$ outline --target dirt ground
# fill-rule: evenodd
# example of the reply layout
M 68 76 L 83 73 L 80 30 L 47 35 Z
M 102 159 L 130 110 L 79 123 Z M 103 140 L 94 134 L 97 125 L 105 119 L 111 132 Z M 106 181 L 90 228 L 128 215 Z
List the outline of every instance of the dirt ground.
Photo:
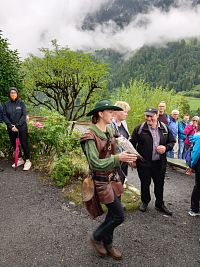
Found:
M 61 190 L 48 185 L 44 185 L 41 181 L 42 174 L 33 171 L 25 172 L 20 167 L 16 172 L 9 166 L 12 164 L 1 160 L 0 165 L 4 167 L 4 172 L 0 172 L 0 267 L 26 267 L 34 266 L 41 267 L 114 266 L 135 266 L 148 267 L 174 266 L 189 267 L 200 266 L 200 245 L 199 241 L 200 235 L 200 218 L 192 218 L 187 213 L 190 207 L 190 197 L 194 182 L 194 176 L 187 177 L 182 170 L 168 168 L 165 186 L 165 198 L 166 204 L 174 213 L 172 217 L 165 216 L 154 209 L 154 198 L 152 192 L 152 200 L 146 213 L 137 211 L 130 213 L 126 213 L 126 219 L 124 223 L 116 229 L 115 236 L 115 243 L 123 252 L 123 261 L 117 262 L 108 257 L 103 259 L 96 257 L 93 251 L 88 245 L 86 241 L 87 233 L 95 228 L 104 217 L 93 220 L 90 219 L 84 210 L 64 203 L 61 197 Z M 139 188 L 139 183 L 136 172 L 130 172 L 128 180 Z

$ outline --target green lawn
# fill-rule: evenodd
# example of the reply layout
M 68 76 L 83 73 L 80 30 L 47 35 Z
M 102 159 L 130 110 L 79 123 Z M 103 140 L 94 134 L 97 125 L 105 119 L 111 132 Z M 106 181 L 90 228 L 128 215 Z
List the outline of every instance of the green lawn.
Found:
M 188 98 L 191 111 L 198 110 L 196 109 L 200 108 L 200 98 L 190 97 L 186 97 Z

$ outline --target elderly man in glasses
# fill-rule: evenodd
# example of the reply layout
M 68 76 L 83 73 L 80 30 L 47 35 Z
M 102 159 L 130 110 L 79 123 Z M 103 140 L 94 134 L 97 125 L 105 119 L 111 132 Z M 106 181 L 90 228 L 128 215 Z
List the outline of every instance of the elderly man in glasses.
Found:
M 173 111 L 172 109 L 171 116 L 168 116 L 168 127 L 170 131 L 171 131 L 173 136 L 176 141 L 176 143 L 173 149 L 174 150 L 169 151 L 167 154 L 168 157 L 173 158 L 178 157 L 178 121 L 179 111 L 175 109 Z

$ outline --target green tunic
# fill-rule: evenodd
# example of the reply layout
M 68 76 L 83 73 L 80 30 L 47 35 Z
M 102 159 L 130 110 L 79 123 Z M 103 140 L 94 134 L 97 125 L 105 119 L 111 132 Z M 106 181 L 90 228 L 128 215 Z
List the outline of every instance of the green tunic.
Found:
M 87 140 L 85 143 L 85 151 L 88 161 L 90 168 L 96 171 L 106 171 L 111 170 L 119 166 L 120 164 L 119 158 L 115 155 L 111 155 L 110 157 L 102 159 L 99 158 L 99 153 L 95 144 L 95 141 L 93 140 Z M 111 134 L 112 131 L 111 128 L 107 127 L 107 132 L 103 132 L 94 125 L 93 125 L 88 128 L 95 132 L 97 136 L 101 138 L 101 139 L 108 140 L 108 134 Z

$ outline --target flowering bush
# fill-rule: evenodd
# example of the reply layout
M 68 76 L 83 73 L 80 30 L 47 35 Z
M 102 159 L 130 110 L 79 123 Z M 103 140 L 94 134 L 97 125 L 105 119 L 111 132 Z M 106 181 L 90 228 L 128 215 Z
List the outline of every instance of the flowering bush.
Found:
M 86 166 L 81 148 L 79 142 L 80 134 L 76 132 L 71 132 L 70 126 L 66 119 L 58 113 L 42 109 L 40 114 L 47 119 L 43 122 L 35 122 L 31 121 L 28 123 L 29 135 L 29 143 L 31 155 L 31 160 L 34 164 L 34 167 L 43 170 L 55 181 L 56 185 L 60 186 L 64 186 L 72 177 L 76 177 L 82 173 L 86 171 Z M 9 157 L 9 155 L 12 155 L 11 150 L 11 146 L 8 134 L 6 128 L 5 124 L 0 124 L 0 151 L 2 151 L 5 157 Z
M 86 166 L 79 140 L 80 138 L 80 134 L 76 132 L 71 132 L 70 126 L 66 119 L 62 116 L 56 112 L 46 110 L 42 110 L 42 115 L 48 119 L 43 122 L 29 122 L 29 140 L 32 160 L 36 162 L 38 167 L 45 169 L 58 186 L 64 186 L 72 177 L 76 177 L 80 174 L 86 171 Z

